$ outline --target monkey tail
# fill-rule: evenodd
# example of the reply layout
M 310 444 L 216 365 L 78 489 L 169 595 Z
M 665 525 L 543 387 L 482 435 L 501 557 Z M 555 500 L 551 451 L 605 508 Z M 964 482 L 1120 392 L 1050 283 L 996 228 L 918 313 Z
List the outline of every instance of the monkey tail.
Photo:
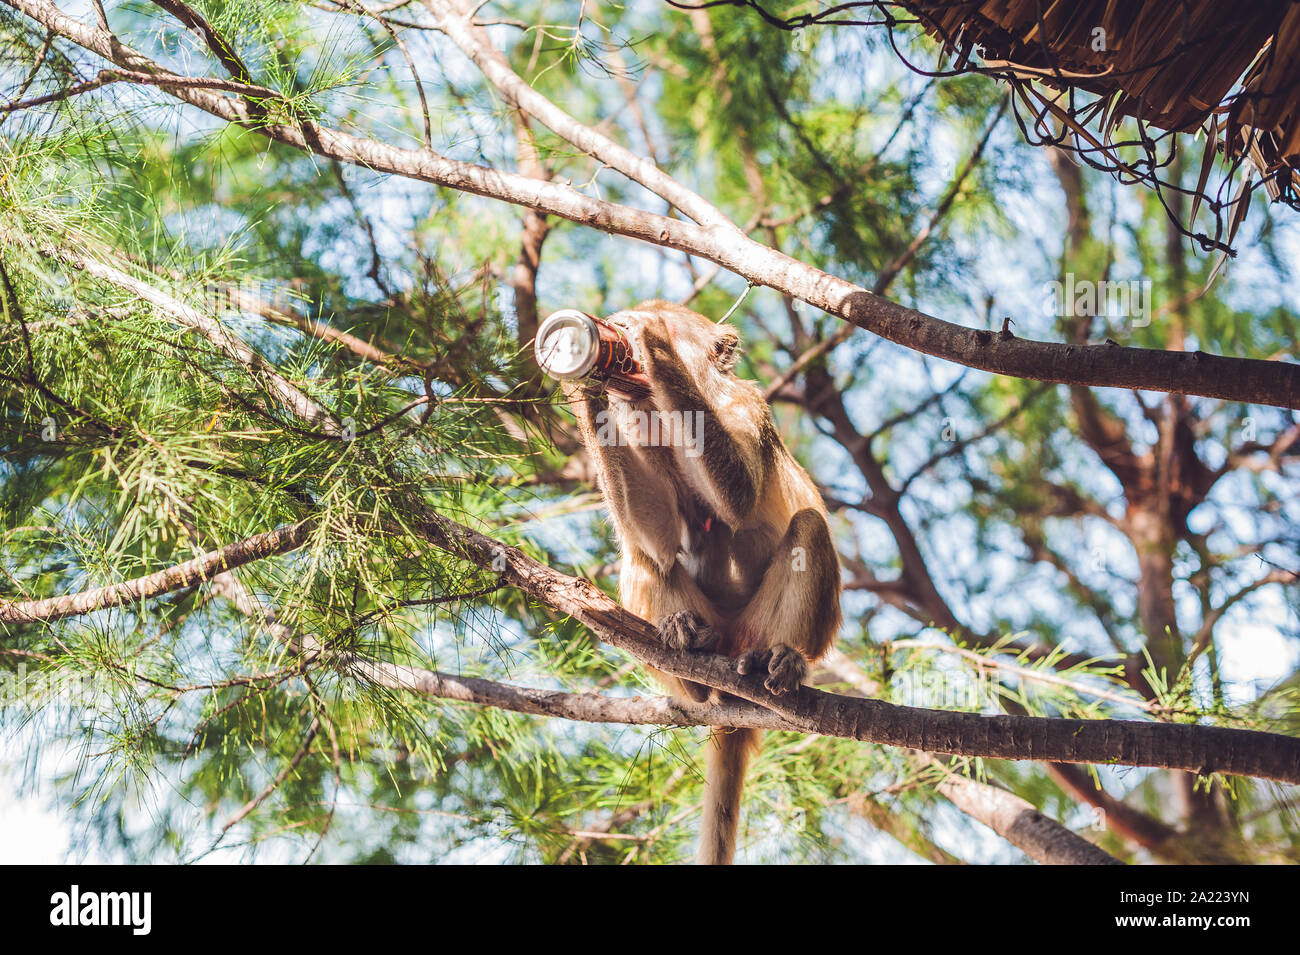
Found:
M 705 768 L 705 790 L 700 843 L 697 862 L 704 865 L 728 865 L 733 861 L 746 768 L 752 755 L 758 748 L 761 732 L 754 729 L 718 728 L 711 733 L 706 747 Z

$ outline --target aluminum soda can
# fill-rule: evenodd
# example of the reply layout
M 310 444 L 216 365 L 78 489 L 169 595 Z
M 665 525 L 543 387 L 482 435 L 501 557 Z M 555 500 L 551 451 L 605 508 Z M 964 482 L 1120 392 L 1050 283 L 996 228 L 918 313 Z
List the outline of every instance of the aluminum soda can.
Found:
M 590 377 L 607 382 L 613 390 L 632 398 L 647 398 L 651 391 L 649 383 L 642 373 L 631 346 L 621 331 L 609 323 L 575 309 L 562 309 L 551 314 L 540 324 L 535 340 L 534 351 L 538 365 L 553 378 L 571 380 Z

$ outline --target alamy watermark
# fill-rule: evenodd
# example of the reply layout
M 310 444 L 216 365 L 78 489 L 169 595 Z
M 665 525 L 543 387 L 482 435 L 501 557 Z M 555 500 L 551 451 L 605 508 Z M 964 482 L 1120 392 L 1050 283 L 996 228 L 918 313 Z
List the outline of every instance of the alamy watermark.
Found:
M 599 446 L 682 447 L 687 458 L 701 457 L 704 435 L 704 412 L 627 410 L 617 413 L 604 409 L 595 415 L 595 437 Z
M 1066 273 L 1064 281 L 1054 280 L 1046 284 L 1046 303 L 1049 313 L 1058 317 L 1101 316 L 1113 319 L 1127 319 L 1133 329 L 1150 326 L 1152 318 L 1152 281 L 1148 279 L 1136 280 L 1096 280 L 1076 279 L 1074 273 Z
M 83 891 L 74 883 L 68 892 L 57 892 L 51 895 L 50 924 L 54 926 L 128 926 L 135 936 L 150 935 L 152 899 L 149 891 L 116 892 L 106 891 Z
M 891 677 L 890 684 L 894 694 L 894 699 L 909 706 L 950 710 L 979 710 L 990 697 L 989 678 L 983 670 L 970 673 L 961 670 L 911 669 L 894 673 Z
M 196 288 L 201 310 L 213 314 L 222 314 L 271 311 L 294 312 L 301 303 L 301 296 L 294 293 L 300 280 L 263 280 L 242 278 L 236 281 L 203 283 Z M 189 296 L 177 295 L 182 299 Z
M 110 695 L 113 684 L 105 675 L 96 671 L 49 669 L 29 670 L 27 662 L 21 662 L 15 669 L 0 672 L 0 707 L 24 703 L 43 704 L 59 699 L 74 707 L 92 706 Z

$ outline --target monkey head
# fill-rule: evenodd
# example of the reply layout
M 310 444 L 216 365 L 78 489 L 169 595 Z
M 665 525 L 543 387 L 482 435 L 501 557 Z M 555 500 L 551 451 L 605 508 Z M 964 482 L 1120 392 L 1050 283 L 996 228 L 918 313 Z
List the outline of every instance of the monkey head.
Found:
M 689 308 L 673 303 L 657 300 L 642 303 L 635 307 L 609 316 L 606 320 L 624 333 L 639 364 L 652 382 L 671 376 L 686 375 L 696 387 L 706 393 L 733 380 L 740 338 L 733 326 L 716 323 Z

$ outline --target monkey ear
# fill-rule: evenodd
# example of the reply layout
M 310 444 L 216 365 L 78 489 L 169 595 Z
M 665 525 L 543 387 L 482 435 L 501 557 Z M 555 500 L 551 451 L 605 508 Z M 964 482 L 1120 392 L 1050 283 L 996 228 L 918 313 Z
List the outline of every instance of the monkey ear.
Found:
M 739 345 L 739 336 L 733 329 L 723 329 L 721 335 L 714 341 L 712 359 L 717 367 L 724 372 L 731 372 L 734 368 L 737 358 L 736 352 Z

